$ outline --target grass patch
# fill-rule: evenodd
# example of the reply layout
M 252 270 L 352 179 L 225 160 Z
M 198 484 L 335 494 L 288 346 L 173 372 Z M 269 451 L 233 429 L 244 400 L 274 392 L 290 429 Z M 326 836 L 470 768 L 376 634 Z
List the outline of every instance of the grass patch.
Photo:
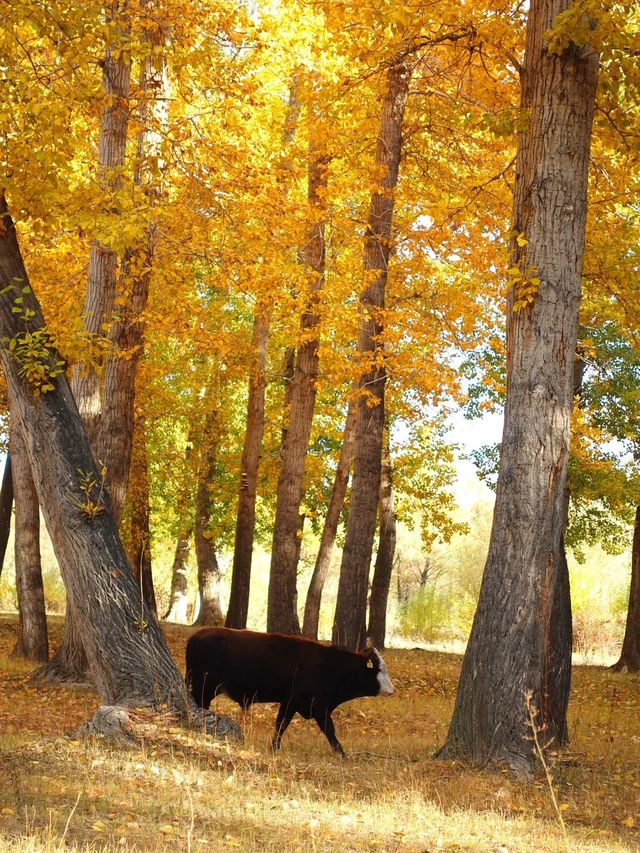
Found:
M 398 691 L 389 699 L 361 699 L 345 705 L 335 713 L 336 728 L 349 756 L 345 761 L 334 755 L 314 724 L 296 718 L 284 738 L 282 750 L 275 756 L 269 748 L 276 707 L 256 705 L 243 723 L 246 740 L 242 747 L 229 748 L 194 732 L 151 725 L 148 737 L 138 749 L 119 748 L 94 740 L 72 741 L 63 738 L 91 715 L 99 703 L 91 692 L 33 687 L 29 680 L 30 668 L 8 657 L 15 639 L 16 617 L 0 617 L 0 849 L 7 851 L 117 850 L 122 851 L 311 851 L 491 851 L 495 853 L 526 851 L 620 851 L 640 848 L 640 724 L 638 720 L 639 677 L 614 674 L 598 667 L 576 667 L 570 712 L 572 750 L 552 768 L 556 794 L 566 828 L 566 838 L 557 822 L 545 778 L 522 784 L 501 772 L 472 770 L 455 763 L 432 761 L 433 750 L 443 742 L 452 710 L 460 663 L 458 656 L 420 650 L 390 650 L 385 656 Z M 189 629 L 167 625 L 165 632 L 175 658 L 182 662 Z M 54 646 L 61 639 L 62 621 L 50 620 Z M 238 707 L 221 699 L 220 707 L 242 722 Z

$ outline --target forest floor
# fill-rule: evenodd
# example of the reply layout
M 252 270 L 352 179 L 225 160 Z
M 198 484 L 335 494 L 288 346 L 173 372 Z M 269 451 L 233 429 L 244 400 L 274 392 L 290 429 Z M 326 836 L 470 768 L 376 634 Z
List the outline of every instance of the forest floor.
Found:
M 64 737 L 90 718 L 99 702 L 91 691 L 35 687 L 30 680 L 31 668 L 9 657 L 16 636 L 17 618 L 0 614 L 0 850 L 5 851 L 220 851 L 233 850 L 314 853 L 321 851 L 413 851 L 423 853 L 442 851 L 640 851 L 640 678 L 585 666 L 575 667 L 570 708 L 571 749 L 552 768 L 552 784 L 558 806 L 555 810 L 546 776 L 524 783 L 498 771 L 471 770 L 458 764 L 433 760 L 434 750 L 443 743 L 452 710 L 460 663 L 459 656 L 420 650 L 391 650 L 384 654 L 397 689 L 394 697 L 355 700 L 334 713 L 338 734 L 349 755 L 345 761 L 334 755 L 315 724 L 296 718 L 284 738 L 281 751 L 274 756 L 269 749 L 276 708 L 269 705 L 255 705 L 244 721 L 245 744 L 228 748 L 198 733 L 154 725 L 139 747 L 129 748 L 89 739 L 73 740 Z M 164 630 L 176 660 L 182 662 L 189 628 L 167 625 Z M 62 620 L 54 617 L 49 621 L 53 648 L 61 641 Z M 218 707 L 242 723 L 239 707 L 220 699 Z

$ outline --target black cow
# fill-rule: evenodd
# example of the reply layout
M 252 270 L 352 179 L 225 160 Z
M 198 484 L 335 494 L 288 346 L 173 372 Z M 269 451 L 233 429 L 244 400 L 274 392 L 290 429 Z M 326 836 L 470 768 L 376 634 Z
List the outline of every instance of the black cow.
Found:
M 273 748 L 278 748 L 284 733 L 296 713 L 307 719 L 314 719 L 335 751 L 344 756 L 344 751 L 336 735 L 331 714 L 338 705 L 357 697 L 394 694 L 394 689 L 386 665 L 378 652 L 373 648 L 357 653 L 335 646 L 327 646 L 309 639 L 275 633 L 265 634 L 251 631 L 222 628 L 203 628 L 189 638 L 186 650 L 186 677 L 192 696 L 198 705 L 206 709 L 217 694 L 224 693 L 246 710 L 253 702 L 279 702 Z

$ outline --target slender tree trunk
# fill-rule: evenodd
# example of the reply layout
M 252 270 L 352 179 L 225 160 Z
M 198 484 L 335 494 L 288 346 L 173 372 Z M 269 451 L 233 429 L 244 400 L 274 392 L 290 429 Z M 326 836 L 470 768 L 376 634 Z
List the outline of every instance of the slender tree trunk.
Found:
M 188 567 L 187 563 L 190 551 L 191 539 L 193 531 L 191 527 L 184 529 L 178 537 L 172 570 L 172 577 L 169 606 L 164 620 L 183 624 L 187 623 L 188 607 L 188 582 L 187 575 Z
M 625 631 L 620 658 L 612 667 L 613 671 L 630 672 L 640 672 L 640 505 L 636 509 L 632 548 L 631 581 L 629 601 Z
M 146 442 L 145 418 L 139 415 L 136 419 L 131 468 L 133 487 L 131 491 L 131 531 L 129 557 L 137 582 L 145 602 L 153 614 L 157 617 L 157 608 L 152 571 L 150 520 L 150 509 L 148 461 Z
M 2 482 L 0 489 L 0 576 L 3 568 L 5 556 L 10 533 L 12 508 L 13 506 L 13 487 L 11 459 L 10 452 L 7 452 L 6 456 Z
M 195 624 L 202 625 L 222 625 L 224 621 L 222 598 L 222 576 L 216 554 L 213 528 L 214 518 L 212 490 L 215 484 L 216 453 L 219 439 L 218 432 L 217 413 L 214 411 L 207 416 L 203 433 L 202 456 L 196 497 L 195 520 L 195 546 L 198 571 L 199 609 Z
M 347 490 L 354 449 L 355 429 L 359 406 L 350 403 L 348 410 L 343 436 L 342 446 L 337 466 L 330 500 L 327 511 L 319 548 L 306 599 L 302 635 L 317 640 L 322 595 L 329 569 L 339 522 Z
M 478 762 L 505 763 L 515 771 L 528 774 L 537 759 L 531 732 L 530 709 L 534 709 L 535 721 L 543 745 L 562 742 L 567 727 L 557 711 L 566 705 L 565 697 L 553 694 L 559 689 L 557 643 L 552 622 L 562 564 L 565 489 L 573 390 L 573 361 L 576 347 L 587 200 L 587 173 L 598 64 L 595 52 L 572 45 L 559 52 L 549 50 L 545 35 L 570 2 L 533 0 L 530 6 L 525 53 L 522 105 L 528 116 L 528 129 L 519 136 L 510 266 L 519 268 L 524 280 L 511 288 L 507 304 L 507 386 L 504 429 L 492 533 L 479 601 L 463 665 L 449 735 L 440 755 Z M 526 296 L 526 281 L 534 291 L 532 300 Z
M 383 364 L 382 323 L 391 239 L 394 197 L 399 171 L 402 137 L 402 126 L 410 79 L 410 67 L 399 59 L 390 67 L 387 77 L 387 89 L 384 97 L 376 157 L 376 172 L 384 175 L 380 189 L 372 197 L 364 251 L 364 269 L 366 288 L 361 297 L 362 322 L 358 346 L 362 361 L 361 391 L 355 445 L 354 470 L 350 509 L 342 560 L 332 637 L 334 642 L 355 650 L 364 645 L 369 571 L 375 531 L 380 478 L 381 454 L 385 414 L 384 395 L 386 376 Z
M 10 431 L 10 446 L 16 510 L 15 537 L 15 559 L 16 579 L 19 613 L 19 635 L 12 654 L 39 662 L 48 660 L 48 639 L 40 551 L 40 521 L 39 506 L 26 449 L 22 436 L 12 419 Z
M 129 113 L 129 101 L 131 65 L 128 52 L 116 47 L 109 47 L 106 52 L 103 67 L 103 85 L 106 98 L 106 107 L 102 115 L 98 147 L 98 162 L 101 187 L 111 195 L 123 188 L 122 171 L 125 160 Z M 83 311 L 85 331 L 95 340 L 103 339 L 105 327 L 111 320 L 116 293 L 118 253 L 96 239 L 91 245 L 88 280 Z M 72 389 L 93 448 L 97 446 L 102 399 L 99 372 L 92 363 L 75 365 L 72 376 Z M 121 26 L 116 24 L 122 13 L 120 0 L 111 0 L 106 5 L 107 23 L 116 27 L 125 43 L 128 37 L 129 25 L 126 16 Z M 116 216 L 119 210 L 114 206 L 113 212 Z M 98 356 L 98 364 L 103 360 Z
M 382 457 L 379 508 L 379 544 L 375 564 L 369 606 L 368 636 L 376 647 L 380 649 L 385 647 L 387 606 L 396 546 L 396 517 L 394 508 L 391 464 L 389 448 L 388 428 L 385 432 L 385 444 Z
M 120 523 L 126 497 L 133 440 L 135 387 L 138 364 L 144 349 L 144 321 L 157 239 L 157 225 L 152 219 L 140 242 L 127 250 L 123 261 L 121 277 L 124 301 L 115 318 L 111 333 L 111 348 L 105 371 L 102 414 L 99 437 L 99 457 L 107 468 L 107 482 L 116 523 Z M 162 193 L 158 171 L 163 166 L 161 158 L 162 130 L 167 126 L 169 90 L 165 52 L 166 29 L 159 23 L 146 31 L 148 54 L 142 62 L 139 86 L 139 120 L 141 125 L 137 145 L 137 164 L 133 182 L 144 191 L 150 211 L 157 205 Z M 145 5 L 152 9 L 151 0 L 146 0 Z
M 319 142 L 319 116 L 315 115 L 310 133 L 308 167 L 308 203 L 312 221 L 301 256 L 303 261 L 310 271 L 310 277 L 305 312 L 301 320 L 301 344 L 298 349 L 291 384 L 288 424 L 284 439 L 277 492 L 268 599 L 267 631 L 300 634 L 297 610 L 297 591 L 296 576 L 301 544 L 303 519 L 299 513 L 303 492 L 304 471 L 312 425 L 318 372 L 318 296 L 323 284 L 325 268 L 325 193 L 327 185 L 327 157 L 325 149 Z
M 247 420 L 242 457 L 230 596 L 229 606 L 225 623 L 227 627 L 245 628 L 248 614 L 252 558 L 255 529 L 255 508 L 259 465 L 264 429 L 265 392 L 266 388 L 267 350 L 270 327 L 270 310 L 266 300 L 259 299 L 256 308 L 252 337 L 255 362 L 249 382 L 247 410 Z M 283 155 L 279 172 L 283 197 L 288 196 L 290 175 L 292 166 L 288 149 L 295 139 L 301 106 L 300 97 L 300 73 L 295 71 L 290 85 L 289 98 L 282 135 Z
M 232 628 L 246 628 L 248 612 L 251 570 L 256 515 L 255 510 L 258 472 L 264 429 L 267 347 L 269 332 L 269 316 L 267 310 L 257 308 L 253 328 L 253 351 L 255 355 L 255 363 L 249 383 L 246 427 L 241 464 L 241 471 L 229 607 L 225 625 Z

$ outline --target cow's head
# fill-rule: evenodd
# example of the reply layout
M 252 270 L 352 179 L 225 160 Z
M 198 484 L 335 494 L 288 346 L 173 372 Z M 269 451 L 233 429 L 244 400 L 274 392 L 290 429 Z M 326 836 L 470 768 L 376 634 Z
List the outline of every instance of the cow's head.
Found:
M 365 653 L 367 661 L 367 668 L 372 670 L 376 677 L 378 688 L 376 695 L 382 695 L 389 696 L 394 694 L 395 688 L 390 678 L 386 663 L 380 654 L 372 645 Z

